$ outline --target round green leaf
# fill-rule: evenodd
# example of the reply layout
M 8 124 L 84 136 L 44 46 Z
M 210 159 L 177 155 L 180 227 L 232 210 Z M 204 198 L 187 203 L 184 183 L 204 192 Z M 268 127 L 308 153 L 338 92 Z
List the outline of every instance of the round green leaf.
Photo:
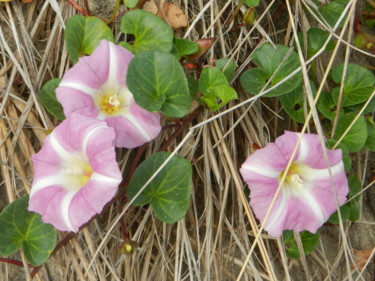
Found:
M 367 69 L 358 65 L 354 64 L 348 64 L 347 69 L 346 75 L 344 83 L 344 90 L 342 102 L 342 107 L 348 106 L 355 105 L 365 101 L 369 98 L 374 90 L 375 76 Z M 340 64 L 332 70 L 332 79 L 337 83 L 341 83 L 343 72 L 344 64 Z M 337 104 L 339 96 L 340 87 L 335 87 L 332 92 L 332 96 L 335 103 Z
M 77 62 L 80 56 L 91 54 L 98 45 L 100 41 L 104 39 L 109 41 L 114 42 L 114 37 L 112 32 L 105 22 L 100 19 L 96 17 L 85 17 L 81 15 L 75 15 L 69 19 L 66 25 L 65 34 L 65 39 L 67 46 L 67 50 L 69 54 L 72 61 Z
M 323 46 L 329 35 L 329 33 L 321 29 L 317 28 L 312 28 L 307 31 L 307 51 L 308 57 L 311 57 L 317 53 Z M 333 50 L 334 46 L 334 42 L 330 41 L 326 47 L 326 50 Z M 301 44 L 304 45 L 303 34 L 302 32 L 298 32 L 298 37 Z
M 208 67 L 203 69 L 200 76 L 199 87 L 199 88 L 203 95 L 209 93 L 213 88 L 224 85 L 229 85 L 228 81 L 226 77 L 218 68 L 214 67 Z
M 171 53 L 174 54 L 180 61 L 181 57 L 182 57 L 196 53 L 199 50 L 198 45 L 197 43 L 186 39 L 182 39 L 174 37 L 173 46 Z
M 140 195 L 134 200 L 134 205 L 139 206 L 150 203 L 156 216 L 162 221 L 168 223 L 173 223 L 183 218 L 187 212 L 192 185 L 192 169 L 190 163 L 184 158 L 178 156 L 174 156 L 158 174 Z M 160 152 L 152 155 L 139 165 L 130 181 L 128 188 L 128 197 L 130 201 L 140 189 L 165 161 L 170 156 L 170 152 Z
M 336 109 L 336 105 L 333 101 L 332 98 L 331 93 L 324 91 L 323 91 L 318 101 L 317 106 L 319 113 L 320 113 L 326 118 L 332 121 L 334 120 Z
M 43 105 L 47 110 L 50 113 L 57 119 L 61 121 L 65 119 L 65 117 L 62 106 L 59 102 L 56 97 L 56 93 L 55 91 L 62 79 L 60 78 L 56 78 L 50 80 L 43 85 L 38 94 L 38 96 Z
M 28 201 L 28 195 L 13 202 L 5 208 L 0 215 L 0 255 L 7 256 L 13 254 L 18 248 L 22 247 L 26 258 L 32 265 L 40 265 L 46 262 L 50 255 L 56 244 L 57 232 L 51 225 L 42 223 L 40 215 L 27 211 Z
M 299 58 L 295 51 L 291 51 L 288 57 L 286 58 L 289 52 L 289 47 L 281 45 L 276 45 L 276 49 L 270 44 L 264 44 L 252 54 L 252 60 L 259 66 L 258 70 L 252 69 L 246 71 L 241 75 L 240 80 L 241 84 L 245 91 L 254 94 L 258 94 L 272 76 L 273 78 L 266 89 L 273 86 L 283 79 L 300 66 Z M 268 97 L 273 97 L 286 94 L 292 91 L 300 85 L 302 79 L 300 74 L 297 74 L 264 96 Z M 273 74 L 277 71 L 277 74 Z
M 135 56 L 130 62 L 126 79 L 128 88 L 132 93 L 137 104 L 149 111 L 153 112 L 158 111 L 162 111 L 164 115 L 171 117 L 184 117 L 188 112 L 191 105 L 191 100 L 187 80 L 183 70 L 177 59 L 170 53 L 146 51 Z
M 135 35 L 135 42 L 131 45 L 125 42 L 120 44 L 135 54 L 137 54 L 143 51 L 159 51 L 170 52 L 172 49 L 174 36 L 173 31 L 170 26 L 158 17 L 150 13 L 140 9 L 137 9 L 126 13 L 122 18 L 120 30 L 125 33 Z
M 363 148 L 365 144 L 367 137 L 367 128 L 366 123 L 363 117 L 359 117 L 347 134 L 345 136 L 342 141 L 346 145 L 350 152 L 357 152 Z M 343 115 L 339 118 L 337 127 L 336 132 L 334 138 L 336 140 L 340 139 L 340 138 L 357 115 L 357 114 L 352 112 Z
M 294 120 L 299 123 L 304 123 L 305 121 L 303 102 L 303 96 L 302 83 L 301 86 L 296 89 L 293 91 L 285 95 L 279 97 L 279 100 L 283 108 L 288 115 Z

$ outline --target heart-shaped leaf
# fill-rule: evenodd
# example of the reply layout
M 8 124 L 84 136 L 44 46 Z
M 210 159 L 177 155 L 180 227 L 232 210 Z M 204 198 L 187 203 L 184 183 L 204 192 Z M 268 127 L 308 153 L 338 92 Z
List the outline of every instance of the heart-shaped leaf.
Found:
M 0 255 L 7 256 L 12 254 L 21 247 L 28 261 L 34 265 L 40 265 L 46 262 L 50 255 L 56 244 L 57 233 L 52 225 L 42 223 L 40 215 L 27 211 L 28 201 L 28 196 L 25 196 L 11 203 L 11 204 L 4 208 L 0 215 Z
M 199 86 L 200 91 L 203 95 L 202 99 L 211 111 L 214 111 L 220 108 L 226 104 L 230 101 L 237 98 L 237 94 L 235 90 L 229 86 L 229 83 L 225 75 L 218 68 L 214 67 L 208 67 L 203 69 L 200 77 Z
M 350 152 L 357 152 L 363 148 L 365 144 L 367 137 L 367 126 L 365 121 L 363 117 L 359 117 L 357 121 L 354 124 L 349 131 L 345 136 L 342 141 L 348 148 Z M 357 114 L 353 112 L 342 115 L 339 119 L 334 139 L 337 140 L 341 137 L 355 118 Z
M 77 62 L 80 56 L 91 54 L 98 45 L 100 41 L 104 39 L 109 41 L 114 42 L 114 36 L 111 30 L 105 22 L 100 19 L 96 17 L 85 17 L 81 15 L 76 15 L 69 18 L 69 19 L 66 25 L 65 34 L 65 39 L 67 47 L 68 52 L 72 61 Z
M 338 1 L 333 1 L 326 6 L 319 7 L 319 12 L 331 27 L 334 27 L 337 22 L 339 19 L 345 8 L 345 5 L 341 3 Z M 344 24 L 345 20 L 345 16 L 342 21 L 339 23 L 338 28 L 341 28 Z
M 169 53 L 146 51 L 135 56 L 130 62 L 126 79 L 128 88 L 132 93 L 137 104 L 149 111 L 153 112 L 158 111 L 162 111 L 164 115 L 172 117 L 184 117 L 188 112 L 191 105 L 191 99 L 187 81 L 184 71 L 175 56 Z
M 140 9 L 129 11 L 122 17 L 120 30 L 125 33 L 135 35 L 135 41 L 132 45 L 122 41 L 120 44 L 135 54 L 138 54 L 143 51 L 159 51 L 170 52 L 172 48 L 174 36 L 173 31 L 170 26 L 158 17 L 150 13 Z
M 192 185 L 192 169 L 190 163 L 184 158 L 174 155 L 171 159 L 146 188 L 134 201 L 134 205 L 139 206 L 147 204 L 151 205 L 156 216 L 162 221 L 168 223 L 172 223 L 176 222 L 184 217 L 188 208 Z M 140 189 L 165 161 L 170 156 L 170 152 L 160 152 L 152 155 L 139 165 L 130 181 L 128 188 L 128 197 L 131 201 Z
M 375 76 L 367 69 L 358 65 L 354 64 L 348 64 L 345 78 L 344 83 L 344 90 L 342 102 L 342 106 L 344 107 L 358 104 L 367 100 L 371 95 L 374 90 Z M 341 83 L 343 72 L 344 64 L 340 64 L 332 70 L 332 79 L 337 83 Z M 332 96 L 335 103 L 337 104 L 339 96 L 340 87 L 337 87 L 332 90 Z
M 237 99 L 237 94 L 235 90 L 231 87 L 226 85 L 221 85 L 216 87 L 215 87 L 210 90 L 209 93 L 203 95 L 202 99 L 210 110 L 213 111 L 220 109 L 222 107 L 230 101 L 234 99 Z
M 241 75 L 240 80 L 241 84 L 245 91 L 254 94 L 258 94 L 265 85 L 266 85 L 267 81 L 273 77 L 266 89 L 278 83 L 300 66 L 299 58 L 295 51 L 291 51 L 287 46 L 277 45 L 275 49 L 271 44 L 264 44 L 251 55 L 253 62 L 257 64 L 260 68 L 251 69 L 246 71 Z M 270 92 L 265 95 L 267 97 L 273 97 L 286 94 L 292 91 L 300 85 L 302 80 L 301 75 L 297 73 L 297 74 L 286 81 Z
M 50 80 L 46 82 L 40 90 L 38 94 L 38 96 L 43 105 L 47 110 L 50 113 L 57 119 L 61 121 L 65 119 L 65 117 L 62 106 L 59 102 L 56 97 L 56 93 L 55 91 L 62 79 L 60 78 L 56 78 Z

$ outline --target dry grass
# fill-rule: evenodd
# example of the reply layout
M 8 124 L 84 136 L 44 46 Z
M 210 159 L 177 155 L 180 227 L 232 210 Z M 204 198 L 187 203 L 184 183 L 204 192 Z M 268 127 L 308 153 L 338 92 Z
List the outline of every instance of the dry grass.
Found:
M 276 100 L 249 96 L 242 92 L 237 79 L 232 83 L 239 93 L 239 100 L 233 102 L 219 113 L 202 112 L 188 129 L 170 145 L 169 149 L 190 160 L 194 170 L 194 187 L 187 217 L 174 225 L 163 224 L 156 219 L 149 208 L 134 207 L 126 203 L 116 203 L 73 238 L 44 265 L 33 280 L 130 280 L 134 281 L 163 280 L 374 280 L 373 250 L 361 269 L 357 267 L 358 259 L 354 256 L 353 247 L 361 250 L 374 248 L 374 192 L 369 180 L 372 161 L 368 153 L 363 152 L 356 154 L 354 171 L 359 175 L 363 185 L 361 219 L 355 223 L 324 227 L 319 247 L 308 257 L 295 260 L 286 257 L 282 240 L 269 237 L 262 230 L 249 207 L 238 169 L 246 156 L 253 152 L 253 144 L 264 145 L 280 134 L 285 129 L 315 131 L 322 136 L 325 129 L 320 122 L 315 109 L 306 113 L 310 121 L 300 128 L 285 116 Z M 71 66 L 63 40 L 64 22 L 77 12 L 65 1 L 34 1 L 27 5 L 15 1 L 0 5 L 0 209 L 17 198 L 29 192 L 33 171 L 31 155 L 39 150 L 47 133 L 56 123 L 38 101 L 37 92 L 46 80 L 61 76 Z M 182 0 L 173 2 L 185 10 L 190 20 L 189 28 L 180 35 L 193 40 L 204 37 L 217 37 L 217 42 L 204 59 L 231 57 L 238 63 L 237 78 L 249 62 L 250 51 L 261 41 L 291 45 L 295 38 L 297 29 L 305 31 L 316 24 L 306 9 L 303 1 L 287 1 L 282 13 L 275 18 L 271 18 L 281 5 L 281 1 L 263 1 L 259 9 L 258 22 L 253 26 L 242 27 L 235 31 L 237 21 L 227 22 L 236 9 L 238 0 L 217 1 Z M 362 64 L 369 65 L 374 56 L 354 48 L 351 44 L 355 1 L 350 1 L 345 27 L 332 35 L 337 44 L 335 50 L 327 56 L 317 58 L 317 74 L 321 81 L 316 99 L 327 86 L 326 79 L 332 65 L 355 60 Z M 0 263 L 0 280 L 30 280 L 30 268 Z M 121 219 L 125 224 L 131 239 L 141 245 L 132 256 L 123 255 L 118 249 L 123 241 L 120 229 Z M 137 151 L 118 150 L 121 167 L 126 177 L 137 152 Z M 146 155 L 154 153 L 175 130 L 169 128 L 147 147 Z M 298 46 L 305 85 L 308 85 L 307 71 L 311 62 L 304 59 L 304 51 Z M 315 104 L 310 88 L 306 86 L 306 99 L 311 104 Z M 115 21 L 113 28 L 118 34 L 119 26 Z M 24 260 L 18 253 L 11 258 Z M 59 233 L 59 239 L 66 237 L 68 233 Z M 323 28 L 330 30 L 323 22 Z

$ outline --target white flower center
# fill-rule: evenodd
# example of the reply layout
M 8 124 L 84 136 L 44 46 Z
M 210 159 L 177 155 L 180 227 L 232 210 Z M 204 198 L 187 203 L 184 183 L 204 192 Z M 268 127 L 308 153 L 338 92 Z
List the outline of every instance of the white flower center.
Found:
M 90 179 L 93 172 L 92 168 L 88 161 L 81 159 L 81 157 L 73 157 L 66 163 L 67 165 L 66 167 L 63 171 L 64 176 L 67 182 L 64 185 L 65 188 L 69 189 L 69 191 L 77 191 L 86 185 L 87 183 Z
M 94 101 L 96 106 L 102 114 L 108 117 L 123 115 L 128 111 L 130 105 L 130 101 L 132 97 L 131 92 L 126 88 L 120 85 L 109 85 L 108 83 L 101 86 L 100 90 L 97 91 L 94 95 Z
M 282 191 L 286 194 L 292 196 L 298 196 L 302 194 L 305 190 L 310 188 L 311 187 L 311 183 L 305 180 L 303 176 L 303 173 L 306 169 L 305 165 L 300 164 L 292 163 L 283 183 L 282 187 Z M 280 175 L 279 178 L 280 182 L 283 175 L 286 171 L 283 171 Z

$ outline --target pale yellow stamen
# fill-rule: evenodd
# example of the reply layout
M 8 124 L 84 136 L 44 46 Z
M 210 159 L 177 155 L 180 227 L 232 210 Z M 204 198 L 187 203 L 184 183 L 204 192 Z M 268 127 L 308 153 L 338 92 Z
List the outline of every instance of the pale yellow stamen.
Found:
M 285 178 L 282 188 L 283 192 L 290 195 L 297 195 L 303 191 L 304 189 L 309 187 L 309 184 L 305 181 L 303 179 L 301 175 L 302 170 L 303 172 L 303 167 L 300 167 L 300 165 L 295 163 L 292 163 Z M 279 179 L 280 182 L 283 176 L 286 171 L 284 171 L 280 174 Z
M 128 89 L 119 85 L 111 86 L 105 83 L 98 92 L 94 94 L 94 100 L 96 105 L 100 112 L 106 116 L 117 116 L 122 115 L 126 113 L 129 107 L 129 101 L 132 96 Z
M 87 183 L 90 179 L 93 173 L 92 167 L 87 163 L 79 161 L 78 162 L 74 164 L 69 166 L 65 171 L 67 179 L 69 179 L 70 183 L 69 186 L 71 190 L 72 191 L 76 191 L 80 189 L 87 184 Z

